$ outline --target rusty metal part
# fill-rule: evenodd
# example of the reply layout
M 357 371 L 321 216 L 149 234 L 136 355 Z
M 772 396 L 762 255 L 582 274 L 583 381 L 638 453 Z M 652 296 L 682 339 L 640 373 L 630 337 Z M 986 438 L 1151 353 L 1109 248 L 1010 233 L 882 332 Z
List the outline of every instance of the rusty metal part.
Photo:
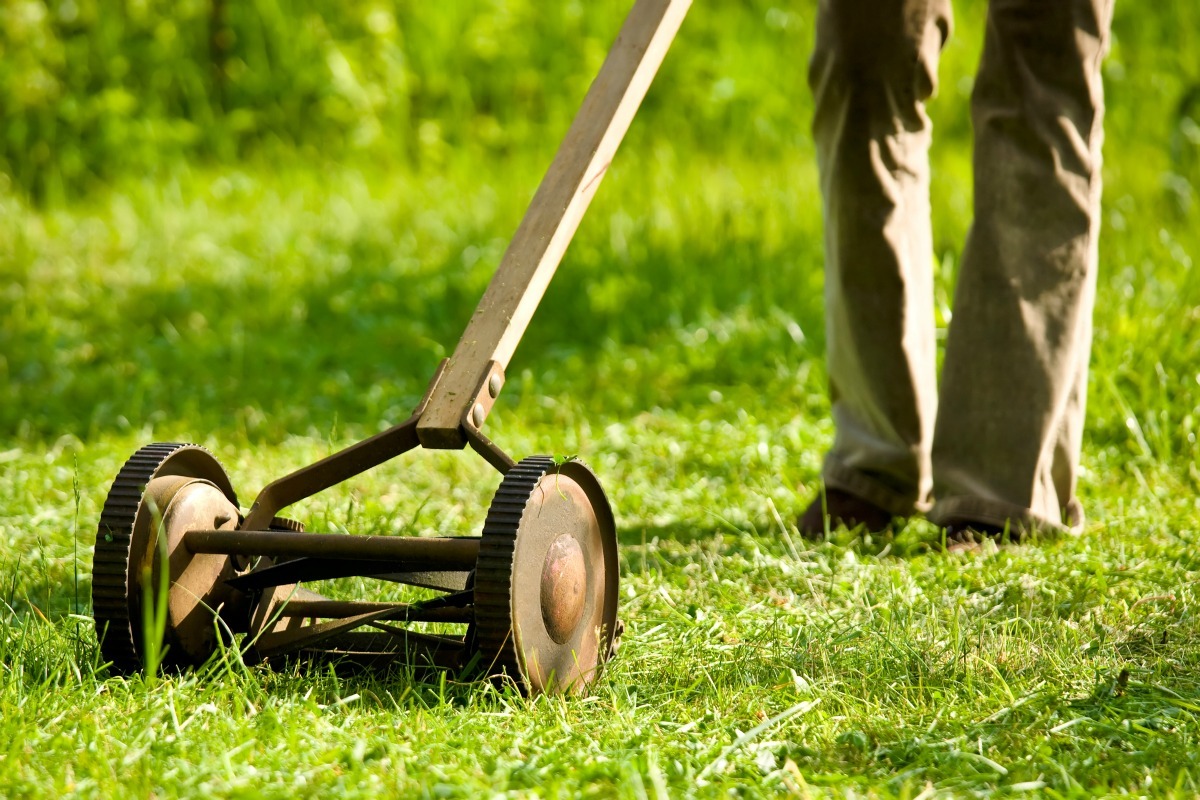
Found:
M 305 557 L 260 567 L 227 581 L 230 586 L 243 592 L 257 591 L 275 586 L 356 576 L 372 578 L 445 591 L 460 591 L 466 588 L 469 572 L 438 570 L 404 571 L 404 565 L 380 560 L 313 558 Z
M 384 668 L 399 664 L 417 669 L 435 668 L 456 670 L 462 668 L 467 648 L 463 640 L 456 637 L 436 636 L 409 631 L 395 633 L 361 629 L 352 632 L 332 635 L 322 640 L 319 648 L 301 649 L 295 652 L 294 656 L 309 662 L 328 663 L 336 667 L 365 668 Z
M 269 524 L 269 530 L 278 531 L 288 531 L 300 533 L 305 532 L 305 526 L 299 521 L 281 517 L 274 517 Z
M 437 386 L 447 362 L 443 360 L 412 416 L 405 422 L 300 469 L 271 483 L 261 491 L 239 528 L 248 531 L 285 527 L 292 522 L 274 516 L 282 509 L 360 474 L 421 445 L 416 433 L 417 425 L 427 406 L 429 398 Z M 462 446 L 468 444 L 503 475 L 515 462 L 478 430 L 477 426 L 470 429 Z M 485 385 L 495 385 L 498 394 L 504 373 L 489 372 L 483 380 Z M 282 520 L 278 527 L 274 520 Z M 495 399 L 492 395 L 488 408 Z
M 476 427 L 466 425 L 465 432 L 467 442 L 474 451 L 481 456 L 499 472 L 504 475 L 517 463 L 494 443 Z
M 294 653 L 300 650 L 314 647 L 331 636 L 351 631 L 373 621 L 388 619 L 394 610 L 389 609 L 379 609 L 339 619 L 305 625 L 290 625 L 276 626 L 273 630 L 261 632 L 255 639 L 254 649 L 259 657 L 269 659 Z M 284 617 L 284 621 L 294 621 L 298 618 Z
M 400 583 L 417 587 L 450 592 L 457 592 L 465 590 L 471 585 L 473 578 L 473 571 L 466 573 L 459 571 L 428 571 L 415 571 L 397 572 L 373 575 L 371 577 L 391 582 Z
M 121 469 L 113 483 L 102 510 L 93 563 L 93 612 L 102 654 L 116 672 L 129 673 L 142 669 L 145 662 L 145 598 L 154 598 L 162 579 L 159 536 L 166 537 L 161 548 L 167 553 L 168 589 L 164 666 L 177 667 L 203 663 L 217 646 L 215 617 L 219 610 L 242 598 L 224 584 L 233 574 L 233 564 L 225 554 L 196 556 L 181 546 L 183 535 L 193 527 L 217 528 L 237 526 L 238 514 L 236 496 L 225 473 L 211 453 L 197 445 L 166 443 L 149 445 L 138 450 Z
M 257 645 L 263 635 L 274 632 L 298 629 L 304 626 L 304 618 L 284 616 L 281 611 L 290 600 L 322 600 L 326 598 L 297 584 L 285 584 L 268 588 L 260 594 L 251 616 L 245 654 L 251 664 L 266 657 L 258 651 Z
M 332 637 L 349 633 L 363 626 L 394 620 L 402 621 L 464 622 L 469 609 L 448 607 L 433 608 L 423 612 L 417 604 L 393 606 L 389 605 L 364 612 L 306 625 L 284 625 L 258 635 L 254 643 L 255 654 L 262 659 L 274 659 L 317 648 Z M 392 644 L 397 652 L 403 652 L 408 639 L 433 642 L 462 651 L 462 640 L 445 637 L 435 637 L 401 628 L 379 626 L 398 641 Z M 281 621 L 293 621 L 299 618 L 285 613 L 291 601 L 285 601 L 280 609 Z
M 301 558 L 260 567 L 229 580 L 229 586 L 240 591 L 258 591 L 291 583 L 310 581 L 331 581 L 335 578 L 361 577 L 406 584 L 424 589 L 437 589 L 441 591 L 461 591 L 466 588 L 470 572 L 443 570 L 401 571 L 405 566 L 383 561 L 370 561 L 359 559 L 334 559 Z
M 270 522 L 280 510 L 364 472 L 419 446 L 416 430 L 417 423 L 424 412 L 446 366 L 447 360 L 442 360 L 423 397 L 409 419 L 389 429 L 276 480 L 263 489 L 255 500 L 240 527 L 244 530 L 259 530 L 270 527 Z
M 190 530 L 185 537 L 186 546 L 194 553 L 212 553 L 280 558 L 312 557 L 316 558 L 377 560 L 389 563 L 389 571 L 401 571 L 401 565 L 411 569 L 454 570 L 468 571 L 473 568 L 478 554 L 479 537 L 409 537 L 370 535 L 297 533 L 281 531 L 215 530 Z
M 491 674 L 506 673 L 527 693 L 583 692 L 596 678 L 612 650 L 617 630 L 618 569 L 615 527 L 610 507 L 594 474 L 577 461 L 556 465 L 552 458 L 540 456 L 523 459 L 504 478 L 489 509 L 480 546 L 475 588 L 475 639 L 483 662 Z
M 462 591 L 417 603 L 380 603 L 332 600 L 299 585 L 273 587 L 265 592 L 255 611 L 247 655 L 249 661 L 268 660 L 275 662 L 297 656 L 306 658 L 329 657 L 380 664 L 407 658 L 409 664 L 420 666 L 436 665 L 461 668 L 466 651 L 462 637 L 433 636 L 386 624 L 390 621 L 402 622 L 469 623 L 473 617 L 470 590 Z M 372 634 L 359 631 L 366 625 L 380 629 Z
M 242 525 L 242 530 L 263 530 L 269 528 L 270 522 L 280 510 L 366 471 L 418 446 L 415 430 L 417 415 L 401 424 L 354 445 L 271 483 L 260 492 Z
M 395 613 L 395 617 L 386 617 L 397 621 L 416 622 L 469 623 L 473 618 L 473 609 L 462 606 L 441 606 L 427 607 L 422 604 L 388 603 L 379 603 L 359 601 L 313 600 L 292 600 L 281 606 L 280 616 L 328 619 L 340 619 L 389 609 Z

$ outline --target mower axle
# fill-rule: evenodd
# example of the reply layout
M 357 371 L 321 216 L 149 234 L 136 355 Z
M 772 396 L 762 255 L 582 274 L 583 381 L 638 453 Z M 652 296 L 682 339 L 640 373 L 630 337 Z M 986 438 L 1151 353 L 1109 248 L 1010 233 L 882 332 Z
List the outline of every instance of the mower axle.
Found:
M 321 534 L 274 531 L 212 530 L 195 530 L 184 533 L 184 545 L 193 553 L 290 558 L 312 557 L 334 559 L 377 560 L 413 568 L 444 571 L 469 571 L 474 568 L 478 557 L 480 539 L 476 537 L 448 537 L 426 538 L 344 534 Z M 390 571 L 401 571 L 398 567 Z

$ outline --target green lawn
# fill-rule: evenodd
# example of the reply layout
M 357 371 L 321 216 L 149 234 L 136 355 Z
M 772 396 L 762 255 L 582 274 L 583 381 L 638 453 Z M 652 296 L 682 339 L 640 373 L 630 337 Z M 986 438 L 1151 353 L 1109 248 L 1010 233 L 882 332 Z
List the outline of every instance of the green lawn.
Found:
M 535 29 L 529 59 L 542 72 L 487 70 L 487 38 L 511 36 L 531 4 L 491 5 L 471 24 L 476 61 L 453 62 L 421 135 L 320 149 L 296 136 L 123 166 L 76 183 L 66 165 L 0 178 L 0 796 L 610 796 L 1040 794 L 1051 796 L 1200 794 L 1200 463 L 1200 285 L 1193 259 L 1200 257 L 1200 76 L 1194 59 L 1198 12 L 1181 0 L 1152 11 L 1118 4 L 1117 39 L 1105 72 L 1110 97 L 1102 265 L 1082 490 L 1090 521 L 1082 536 L 947 554 L 934 527 L 916 520 L 890 538 L 867 540 L 842 532 L 817 545 L 798 538 L 793 522 L 817 486 L 821 457 L 832 436 L 824 378 L 820 213 L 804 76 L 814 10 L 697 3 L 513 362 L 487 433 L 512 454 L 577 454 L 599 474 L 618 516 L 626 639 L 590 698 L 523 698 L 509 690 L 442 677 L 246 667 L 232 648 L 192 674 L 120 679 L 103 670 L 90 616 L 91 554 L 100 507 L 117 468 L 137 447 L 153 441 L 199 441 L 219 456 L 245 504 L 270 480 L 406 417 L 469 317 L 628 3 L 616 1 L 561 11 L 572 49 L 554 50 L 555 25 Z M 314 531 L 474 535 L 499 480 L 473 453 L 416 452 L 290 510 Z M 935 208 L 939 305 L 944 318 L 970 208 L 969 129 L 965 114 L 983 7 L 963 2 L 936 103 Z M 461 13 L 397 9 L 418 65 L 454 58 Z M 496 108 L 465 110 L 454 99 L 474 78 Z M 333 591 L 385 598 L 391 589 L 345 580 Z

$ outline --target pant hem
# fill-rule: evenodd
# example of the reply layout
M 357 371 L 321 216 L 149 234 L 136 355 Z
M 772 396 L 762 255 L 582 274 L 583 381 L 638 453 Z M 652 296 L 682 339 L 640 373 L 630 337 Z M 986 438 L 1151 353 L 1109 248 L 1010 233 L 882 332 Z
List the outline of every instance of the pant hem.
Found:
M 1027 531 L 1033 530 L 1063 534 L 1077 534 L 1083 527 L 1084 519 L 1082 508 L 1077 500 L 1071 500 L 1063 514 L 1066 521 L 1052 520 L 1034 513 L 1029 509 L 1014 504 L 968 496 L 957 496 L 937 500 L 927 518 L 936 525 L 943 526 L 956 521 L 972 521 L 1002 527 L 1008 525 Z
M 910 517 L 923 511 L 911 496 L 907 496 L 885 486 L 857 470 L 845 466 L 830 454 L 825 461 L 822 476 L 826 486 L 849 492 L 860 498 L 869 502 L 898 517 Z

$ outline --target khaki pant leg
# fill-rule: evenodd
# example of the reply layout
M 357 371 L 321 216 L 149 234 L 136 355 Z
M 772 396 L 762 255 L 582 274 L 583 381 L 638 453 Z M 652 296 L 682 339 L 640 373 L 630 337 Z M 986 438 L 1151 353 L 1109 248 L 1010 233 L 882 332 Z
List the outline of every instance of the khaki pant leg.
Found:
M 1082 511 L 1075 494 L 1082 435 L 1097 267 L 1103 98 L 1100 63 L 1108 41 L 1112 0 L 991 0 L 984 49 L 972 102 L 975 143 L 975 220 L 965 249 L 947 345 L 933 452 L 935 506 L 929 517 L 937 523 L 962 518 L 1002 525 L 1008 522 L 1072 528 L 1082 525 Z
M 935 91 L 938 56 L 951 27 L 950 0 L 820 0 L 816 42 L 808 76 L 815 100 L 814 130 L 825 214 L 827 346 L 832 407 L 837 433 L 824 467 L 825 484 L 855 493 L 896 514 L 907 515 L 924 508 L 931 488 L 930 449 L 936 404 L 936 350 L 932 292 L 933 259 L 930 224 L 928 151 L 931 128 L 923 104 Z

